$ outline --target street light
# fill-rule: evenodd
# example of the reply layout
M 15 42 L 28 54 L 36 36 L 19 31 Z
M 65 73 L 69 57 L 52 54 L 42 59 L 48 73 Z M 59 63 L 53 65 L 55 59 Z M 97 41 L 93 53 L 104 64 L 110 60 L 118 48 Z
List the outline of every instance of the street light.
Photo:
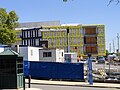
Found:
M 109 78 L 110 76 L 110 68 L 111 58 L 115 57 L 113 56 L 115 55 L 108 55 L 108 59 L 109 65 Z

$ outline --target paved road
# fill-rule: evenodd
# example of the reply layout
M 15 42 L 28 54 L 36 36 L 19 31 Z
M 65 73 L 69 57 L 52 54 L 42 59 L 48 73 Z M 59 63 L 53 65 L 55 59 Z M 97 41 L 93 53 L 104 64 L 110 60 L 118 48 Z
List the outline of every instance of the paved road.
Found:
M 102 88 L 90 87 L 86 87 L 72 86 L 64 86 L 50 85 L 42 85 L 36 84 L 32 84 L 31 87 L 34 88 L 39 88 L 43 90 L 117 90 L 119 89 L 111 88 L 113 89 L 109 88 Z

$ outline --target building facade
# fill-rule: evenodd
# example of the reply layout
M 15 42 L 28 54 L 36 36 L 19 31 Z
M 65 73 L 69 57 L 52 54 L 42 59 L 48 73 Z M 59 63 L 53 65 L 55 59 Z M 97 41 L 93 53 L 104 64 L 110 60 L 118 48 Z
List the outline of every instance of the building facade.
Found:
M 39 30 L 43 28 L 32 28 L 30 29 L 23 29 L 21 33 L 22 33 L 22 37 L 21 35 L 22 41 L 22 45 L 35 46 L 40 47 L 38 46 L 43 47 L 48 47 L 48 41 L 42 38 L 42 32 Z
M 94 56 L 104 56 L 106 55 L 105 38 L 105 26 L 100 24 L 94 25 L 83 25 L 77 24 L 79 25 L 68 25 L 50 26 L 46 26 L 42 28 L 37 28 L 22 30 L 22 39 L 23 45 L 38 46 L 44 46 L 50 48 L 61 48 L 65 50 L 65 52 L 77 52 L 78 56 L 81 56 L 86 57 L 88 53 L 91 53 L 93 57 Z M 40 44 L 43 40 L 44 43 Z
M 100 24 L 96 25 L 79 25 L 73 26 L 69 25 L 63 26 L 58 26 L 48 27 L 46 28 L 57 29 L 66 29 L 66 32 L 42 32 L 42 37 L 43 39 L 47 39 L 48 41 L 48 47 L 52 48 L 50 47 L 64 48 L 65 52 L 77 52 L 78 56 L 81 56 L 86 57 L 90 52 L 92 55 L 93 56 L 104 56 L 106 55 L 105 38 L 105 26 Z

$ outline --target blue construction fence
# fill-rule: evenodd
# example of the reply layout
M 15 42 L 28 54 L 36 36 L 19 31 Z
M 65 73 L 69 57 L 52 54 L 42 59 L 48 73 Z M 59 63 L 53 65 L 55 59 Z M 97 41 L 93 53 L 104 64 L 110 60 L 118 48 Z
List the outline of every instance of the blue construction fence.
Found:
M 80 80 L 84 80 L 84 68 L 83 63 L 66 63 L 50 62 L 41 62 L 29 61 L 25 61 L 24 64 L 24 74 L 27 78 L 30 74 L 32 78 L 43 79 L 64 79 L 77 80 L 75 79 Z

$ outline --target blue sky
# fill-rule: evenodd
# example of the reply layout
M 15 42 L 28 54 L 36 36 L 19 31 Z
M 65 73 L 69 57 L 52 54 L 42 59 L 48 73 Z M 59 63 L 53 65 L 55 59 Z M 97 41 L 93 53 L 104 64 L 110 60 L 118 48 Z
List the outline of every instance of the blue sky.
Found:
M 107 5 L 109 1 L 110 0 L 69 0 L 66 3 L 61 0 L 1 0 L 0 3 L 0 7 L 2 8 L 6 8 L 8 12 L 12 10 L 16 11 L 16 12 L 19 17 L 19 22 L 34 22 L 49 21 L 60 20 L 61 24 L 70 23 L 90 24 L 103 24 L 105 25 L 106 35 L 106 47 L 109 51 L 109 43 L 113 44 L 112 43 L 114 39 L 115 44 L 117 44 L 117 33 L 119 33 L 120 25 L 120 11 L 119 13 L 120 8 L 120 4 L 116 5 L 116 2 L 111 3 L 108 7 Z M 117 45 L 115 45 L 115 49 L 117 49 Z M 112 46 L 111 47 L 112 49 Z

